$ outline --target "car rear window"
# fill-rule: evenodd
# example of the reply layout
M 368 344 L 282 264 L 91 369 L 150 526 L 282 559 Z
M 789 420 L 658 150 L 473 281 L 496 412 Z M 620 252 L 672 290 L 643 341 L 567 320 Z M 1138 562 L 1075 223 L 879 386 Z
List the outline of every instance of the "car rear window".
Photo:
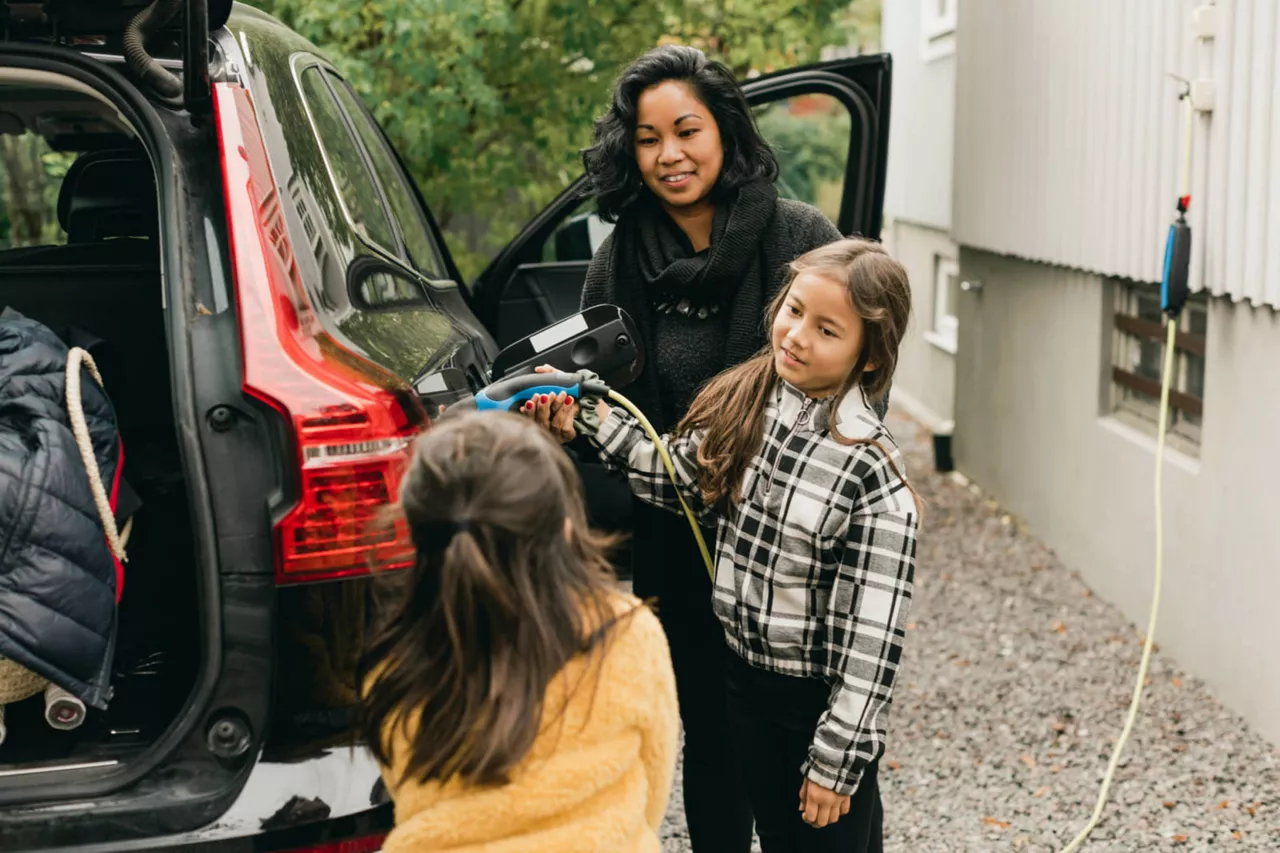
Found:
M 0 195 L 0 250 L 32 246 L 64 244 L 68 236 L 60 223 L 57 210 L 60 190 L 68 170 L 77 155 L 73 152 L 54 151 L 43 137 L 29 131 L 18 134 L 0 136 L 0 183 L 5 189 Z
M 330 74 L 330 81 L 365 146 L 377 175 L 401 230 L 411 261 L 418 270 L 430 278 L 442 279 L 447 277 L 442 255 L 429 230 L 415 193 L 382 134 L 369 113 L 348 84 Z
M 393 255 L 399 255 L 393 229 L 382 196 L 357 142 L 343 117 L 341 108 L 318 67 L 313 66 L 302 72 L 301 83 L 306 103 L 314 124 L 318 142 L 350 223 L 363 237 Z

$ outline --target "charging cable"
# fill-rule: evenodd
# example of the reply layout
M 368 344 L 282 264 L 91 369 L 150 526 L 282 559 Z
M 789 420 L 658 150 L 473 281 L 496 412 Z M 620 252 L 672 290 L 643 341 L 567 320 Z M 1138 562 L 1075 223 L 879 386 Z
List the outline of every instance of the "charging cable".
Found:
M 682 495 L 673 462 L 660 436 L 642 411 L 618 392 L 610 390 L 608 396 L 637 419 L 655 445 L 671 480 L 681 507 L 688 520 L 709 575 L 714 584 L 714 564 L 697 518 Z
M 1171 225 L 1167 241 L 1161 293 L 1162 307 L 1168 318 L 1162 377 L 1155 460 L 1154 497 L 1155 525 L 1155 558 L 1152 600 L 1143 651 L 1126 722 L 1112 752 L 1091 818 L 1084 829 L 1061 853 L 1076 853 L 1099 824 L 1122 753 L 1136 722 L 1153 649 L 1163 577 L 1163 460 L 1167 437 L 1170 386 L 1172 381 L 1178 317 L 1187 297 L 1190 247 L 1190 229 L 1184 217 L 1190 202 L 1189 188 L 1194 107 L 1187 87 L 1179 97 L 1186 103 L 1186 136 L 1181 195 L 1178 200 L 1178 219 Z
M 472 400 L 454 405 L 470 407 L 480 411 L 495 411 L 510 412 L 540 396 L 562 393 L 579 400 L 608 397 L 636 418 L 655 445 L 675 489 L 678 501 L 688 520 L 709 575 L 714 582 L 714 565 L 697 518 L 686 502 L 680 488 L 674 465 L 660 436 L 647 418 L 636 406 L 589 371 L 577 372 L 559 372 L 550 367 L 532 372 L 512 375 L 492 383 L 476 393 Z
M 1162 489 L 1163 458 L 1167 434 L 1168 404 L 1177 322 L 1172 316 L 1169 320 L 1163 370 L 1155 463 L 1155 563 L 1152 601 L 1142 656 L 1126 722 L 1113 750 L 1091 818 L 1083 830 L 1061 853 L 1076 853 L 1100 821 L 1121 755 L 1136 722 L 1154 643 L 1162 585 L 1163 567 L 1163 512 Z

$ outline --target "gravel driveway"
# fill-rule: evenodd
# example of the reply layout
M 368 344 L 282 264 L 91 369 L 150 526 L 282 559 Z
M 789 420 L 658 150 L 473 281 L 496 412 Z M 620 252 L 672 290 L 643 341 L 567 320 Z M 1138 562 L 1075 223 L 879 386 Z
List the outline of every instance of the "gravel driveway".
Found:
M 1124 720 L 1141 651 L 1139 631 L 1109 604 L 1099 600 L 1038 541 L 961 478 L 932 473 L 928 432 L 904 418 L 891 416 L 889 423 L 907 455 L 913 481 L 928 502 L 921 540 L 912 619 L 880 776 L 886 812 L 886 850 L 890 853 L 986 853 L 1004 850 L 1055 853 L 1073 838 L 1091 813 L 1103 771 Z M 1153 658 L 1142 714 L 1129 741 L 1103 820 L 1082 853 L 1112 853 L 1172 849 L 1182 851 L 1280 851 L 1280 754 L 1215 700 L 1207 689 L 1158 653 Z M 678 786 L 664 829 L 664 853 L 689 851 Z

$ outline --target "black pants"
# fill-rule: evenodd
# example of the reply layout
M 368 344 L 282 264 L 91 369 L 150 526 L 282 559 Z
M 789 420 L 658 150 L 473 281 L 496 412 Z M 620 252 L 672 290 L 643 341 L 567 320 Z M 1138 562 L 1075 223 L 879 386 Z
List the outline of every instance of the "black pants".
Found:
M 831 686 L 822 679 L 789 677 L 753 668 L 732 653 L 726 668 L 728 723 L 742 767 L 763 853 L 879 853 L 882 849 L 883 814 L 877 784 L 877 762 L 867 767 L 851 801 L 850 811 L 835 823 L 819 830 L 804 822 L 799 807 L 799 794 L 803 781 L 800 769 L 808 754 L 818 719 L 828 706 Z
M 658 613 L 670 646 L 684 733 L 683 762 L 683 800 L 693 853 L 750 853 L 753 822 L 750 805 L 726 723 L 725 665 L 734 656 L 725 645 L 723 629 L 711 608 L 710 580 L 684 518 L 641 505 L 634 509 L 636 526 L 633 542 L 635 593 L 642 598 L 657 597 Z

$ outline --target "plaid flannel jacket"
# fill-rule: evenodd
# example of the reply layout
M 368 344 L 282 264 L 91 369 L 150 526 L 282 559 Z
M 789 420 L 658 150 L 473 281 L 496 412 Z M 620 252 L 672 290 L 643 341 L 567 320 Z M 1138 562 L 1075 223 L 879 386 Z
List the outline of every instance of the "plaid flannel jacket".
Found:
M 864 441 L 851 446 L 839 443 L 829 432 L 830 402 L 811 400 L 789 384 L 778 382 L 767 406 L 764 442 L 745 475 L 739 502 L 724 515 L 703 504 L 695 482 L 696 456 L 702 433 L 663 440 L 673 460 L 681 493 L 705 523 L 716 525 L 713 607 L 725 629 L 729 646 L 751 665 L 782 674 L 825 678 L 833 685 L 828 710 L 820 717 L 802 774 L 841 795 L 855 792 L 864 767 L 883 753 L 887 712 L 902 650 L 913 583 L 918 515 L 912 494 L 894 468 L 905 475 L 904 459 L 890 434 L 859 393 L 847 395 L 836 420 L 843 437 Z M 632 416 L 614 408 L 594 437 L 606 466 L 627 475 L 632 491 L 646 502 L 680 512 L 675 489 L 652 442 Z

